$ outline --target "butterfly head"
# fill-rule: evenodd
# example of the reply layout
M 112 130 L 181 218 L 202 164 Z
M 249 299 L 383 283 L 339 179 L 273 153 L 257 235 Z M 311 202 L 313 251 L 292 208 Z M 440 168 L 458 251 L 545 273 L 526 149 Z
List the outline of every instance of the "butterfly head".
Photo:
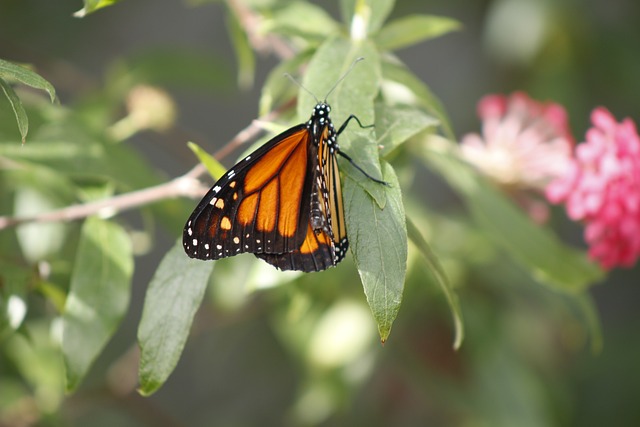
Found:
M 311 117 L 307 123 L 307 127 L 309 130 L 313 140 L 318 144 L 322 140 L 331 148 L 333 149 L 336 143 L 336 132 L 330 117 L 331 106 L 324 101 L 322 102 L 318 102 L 313 110 Z

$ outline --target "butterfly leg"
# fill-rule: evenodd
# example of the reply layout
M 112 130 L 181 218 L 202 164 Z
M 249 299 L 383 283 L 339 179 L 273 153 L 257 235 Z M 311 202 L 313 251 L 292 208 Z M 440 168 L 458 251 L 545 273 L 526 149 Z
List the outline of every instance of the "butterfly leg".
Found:
M 368 178 L 377 183 L 389 186 L 388 182 L 373 177 L 365 171 L 346 154 L 336 147 L 336 152 L 341 156 L 351 163 L 351 164 Z M 340 127 L 338 131 L 337 130 L 337 135 L 344 131 L 350 121 L 350 120 L 354 119 L 362 129 L 374 127 L 374 124 L 369 125 L 365 126 L 360 121 L 355 115 L 351 114 Z
M 358 117 L 353 114 L 351 114 L 340 127 L 338 131 L 337 130 L 337 135 L 340 135 L 345 129 L 350 121 L 353 119 L 357 122 L 360 127 L 364 129 L 374 127 L 374 124 L 368 125 L 363 125 L 358 118 Z

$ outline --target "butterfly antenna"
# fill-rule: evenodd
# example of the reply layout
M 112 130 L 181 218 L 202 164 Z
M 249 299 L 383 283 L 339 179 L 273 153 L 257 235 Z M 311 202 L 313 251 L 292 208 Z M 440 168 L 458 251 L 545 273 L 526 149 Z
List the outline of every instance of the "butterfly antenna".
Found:
M 309 94 L 315 99 L 316 103 L 319 103 L 319 101 L 317 97 L 309 90 L 305 87 L 292 76 L 288 73 L 285 73 L 284 76 L 288 78 L 295 84 Z
M 364 57 L 357 57 L 352 63 L 349 67 L 343 74 L 335 83 L 331 89 L 328 92 L 325 97 L 325 103 L 329 96 L 336 88 L 346 77 L 351 71 L 357 63 L 365 59 Z

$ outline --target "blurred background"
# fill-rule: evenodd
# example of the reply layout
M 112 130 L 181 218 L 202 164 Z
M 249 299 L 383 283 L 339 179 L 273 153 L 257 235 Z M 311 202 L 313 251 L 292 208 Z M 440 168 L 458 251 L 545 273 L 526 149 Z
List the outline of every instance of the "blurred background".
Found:
M 136 259 L 131 306 L 122 326 L 75 395 L 62 395 L 62 367 L 54 349 L 32 352 L 14 339 L 0 354 L 0 422 L 8 425 L 175 426 L 235 425 L 560 426 L 640 425 L 640 352 L 638 304 L 640 300 L 639 267 L 611 272 L 606 281 L 589 289 L 602 325 L 603 347 L 599 353 L 591 351 L 586 324 L 569 298 L 534 282 L 466 222 L 458 200 L 435 175 L 419 169 L 411 179 L 411 193 L 427 201 L 434 233 L 428 238 L 456 285 L 465 320 L 466 338 L 460 351 L 452 351 L 453 329 L 447 303 L 425 268 L 409 269 L 403 304 L 388 342 L 381 346 L 352 263 L 274 288 L 252 292 L 234 288 L 234 278 L 253 258 L 248 255 L 221 265 L 178 366 L 166 384 L 149 399 L 135 393 L 137 366 L 135 340 L 145 289 L 160 260 L 183 227 L 159 225 L 148 249 Z M 139 66 L 166 68 L 168 75 L 153 82 L 167 91 L 176 103 L 177 124 L 165 132 L 140 132 L 128 141 L 166 179 L 181 175 L 197 162 L 185 143 L 191 139 L 212 153 L 257 117 L 260 89 L 268 72 L 280 62 L 274 55 L 257 55 L 254 85 L 237 85 L 237 61 L 229 34 L 224 2 L 127 0 L 79 20 L 71 15 L 83 6 L 79 0 L 0 0 L 0 58 L 31 65 L 56 87 L 62 105 L 72 108 L 117 95 L 117 85 Z M 577 142 L 583 139 L 593 107 L 604 105 L 618 118 L 640 118 L 640 3 L 634 0 L 498 0 L 492 1 L 398 0 L 391 18 L 418 12 L 452 17 L 464 24 L 461 31 L 396 53 L 438 95 L 449 113 L 457 137 L 480 130 L 475 105 L 484 94 L 524 90 L 537 100 L 552 100 L 566 106 Z M 38 320 L 38 311 L 47 313 L 46 303 L 33 296 L 31 341 L 45 340 L 50 324 Z M 581 246 L 581 231 L 558 211 L 554 217 L 563 237 Z M 339 20 L 337 1 L 315 2 Z M 196 201 L 179 201 L 185 218 Z M 345 342 L 335 331 L 346 329 L 357 331 Z M 184 63 L 196 69 L 170 71 Z

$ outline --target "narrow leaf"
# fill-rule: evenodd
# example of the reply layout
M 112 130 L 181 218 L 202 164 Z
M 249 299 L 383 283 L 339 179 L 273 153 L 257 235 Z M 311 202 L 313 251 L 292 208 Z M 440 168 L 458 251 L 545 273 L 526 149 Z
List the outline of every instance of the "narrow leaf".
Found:
M 282 6 L 273 10 L 273 14 L 269 16 L 265 16 L 260 28 L 261 33 L 265 33 L 274 32 L 288 36 L 299 36 L 304 39 L 324 39 L 334 34 L 339 31 L 339 24 L 322 8 L 316 5 L 305 2 L 293 2 Z
M 354 25 L 363 25 L 367 35 L 377 32 L 393 9 L 396 0 L 341 0 L 340 3 L 343 20 L 347 26 L 351 28 L 354 24 L 354 16 L 356 16 L 356 20 L 362 20 L 362 23 L 357 23 Z
M 14 112 L 23 144 L 25 143 L 29 125 L 28 118 L 21 101 L 11 86 L 4 80 L 0 77 L 0 87 L 9 101 Z
M 226 171 L 226 168 L 216 159 L 195 143 L 193 142 L 188 142 L 187 145 L 198 158 L 200 162 L 204 165 L 211 176 L 216 180 L 220 178 Z
M 452 313 L 455 328 L 454 349 L 459 349 L 462 343 L 464 336 L 464 326 L 462 318 L 462 313 L 457 296 L 438 258 L 411 219 L 407 218 L 407 229 L 409 238 L 420 251 L 427 263 L 429 269 L 444 293 Z
M 233 44 L 238 64 L 238 85 L 242 88 L 246 89 L 253 85 L 255 70 L 255 56 L 252 48 L 250 44 L 246 33 L 238 21 L 237 17 L 232 14 L 228 14 L 227 25 L 229 29 L 229 33 Z
M 453 19 L 445 17 L 426 15 L 410 15 L 393 21 L 388 24 L 375 36 L 374 41 L 381 50 L 394 50 L 406 47 L 426 40 L 435 38 L 460 28 L 460 23 Z
M 564 245 L 551 231 L 544 227 L 533 223 L 524 213 L 513 205 L 505 196 L 490 185 L 467 164 L 460 160 L 454 151 L 455 147 L 448 141 L 432 134 L 427 144 L 421 145 L 419 153 L 425 162 L 439 172 L 464 199 L 468 206 L 472 215 L 496 243 L 504 248 L 509 255 L 540 281 L 565 292 L 581 292 L 591 284 L 602 279 L 604 272 L 595 264 L 589 261 L 584 252 Z
M 164 256 L 147 290 L 142 316 L 138 330 L 138 341 L 141 351 L 139 371 L 140 393 L 146 396 L 154 393 L 166 380 L 177 364 L 187 339 L 194 316 L 202 300 L 207 284 L 215 263 L 191 259 L 184 252 L 180 241 Z
M 375 144 L 381 148 L 381 155 L 384 156 L 413 136 L 429 128 L 434 128 L 440 123 L 437 119 L 425 113 L 418 108 L 406 105 L 389 106 L 379 101 L 376 105 L 376 120 L 375 127 L 377 140 Z
M 441 102 L 431 91 L 428 86 L 419 79 L 403 66 L 395 63 L 384 61 L 382 64 L 382 74 L 384 79 L 396 82 L 408 88 L 410 92 L 416 96 L 419 101 L 419 105 L 423 106 L 427 111 L 435 116 L 439 120 L 445 134 L 449 139 L 454 140 L 455 138 L 448 116 Z
M 55 88 L 46 80 L 36 73 L 26 68 L 1 59 L 0 60 L 0 80 L 16 81 L 18 82 L 34 88 L 46 91 L 49 95 L 52 103 L 56 98 Z
M 105 7 L 110 6 L 120 1 L 121 0 L 84 0 L 84 7 L 80 10 L 74 13 L 74 16 L 81 18 L 87 15 Z
M 63 315 L 63 355 L 66 368 L 67 392 L 76 389 L 92 363 L 116 330 L 128 307 L 130 296 L 130 286 L 133 269 L 133 260 L 131 240 L 125 231 L 117 224 L 94 217 L 89 217 L 83 225 L 71 279 L 71 283 Z
M 351 248 L 363 285 L 367 300 L 377 324 L 382 343 L 387 340 L 401 303 L 406 271 L 407 253 L 407 233 L 405 216 L 400 187 L 395 173 L 389 164 L 382 162 L 383 179 L 391 185 L 383 186 L 387 199 L 384 209 L 380 209 L 377 203 L 361 190 L 352 179 L 347 178 L 344 183 L 344 204 Z

